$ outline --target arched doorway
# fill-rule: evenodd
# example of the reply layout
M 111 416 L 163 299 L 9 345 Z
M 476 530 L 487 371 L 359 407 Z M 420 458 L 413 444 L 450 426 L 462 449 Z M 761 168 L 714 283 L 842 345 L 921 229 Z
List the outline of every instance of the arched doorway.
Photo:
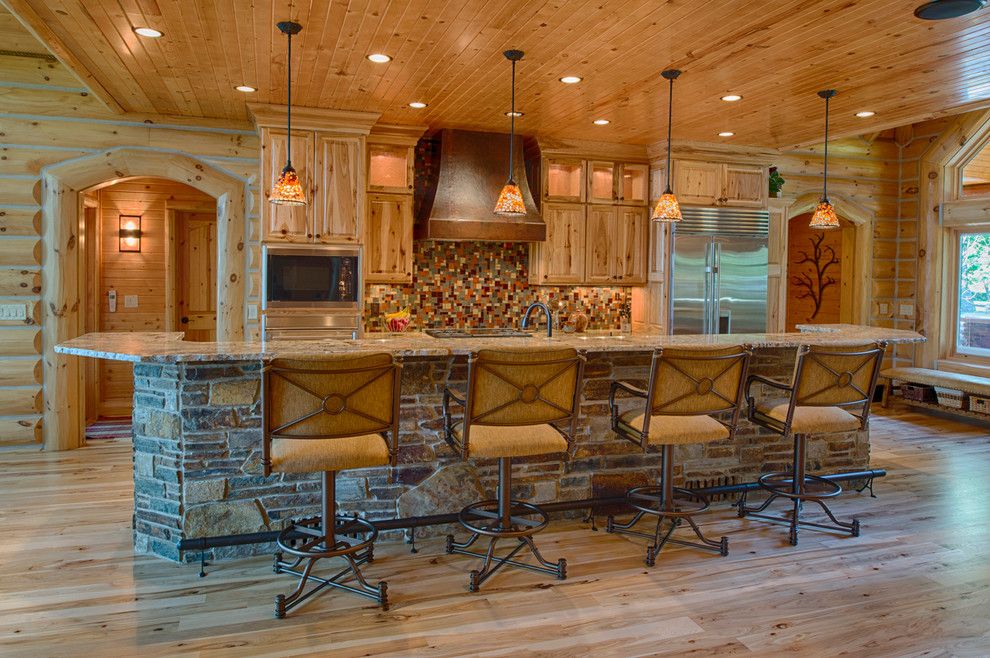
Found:
M 873 263 L 874 214 L 848 199 L 832 194 L 831 200 L 846 230 L 833 232 L 840 236 L 845 234 L 845 251 L 848 258 L 846 279 L 849 284 L 846 288 L 845 314 L 841 312 L 842 302 L 840 297 L 840 313 L 838 321 L 864 325 L 869 324 L 872 292 L 871 283 Z M 794 222 L 803 222 L 806 229 L 811 215 L 819 200 L 819 192 L 799 195 L 787 210 L 788 236 L 782 249 L 781 259 L 786 277 L 781 283 L 789 289 L 785 307 L 782 312 L 788 327 L 792 327 L 791 318 L 792 297 L 790 293 L 792 241 L 789 234 Z M 796 251 L 811 250 L 809 256 L 813 256 L 814 250 L 812 244 L 805 238 L 798 238 L 799 244 Z M 819 324 L 827 323 L 819 315 L 809 321 L 800 318 L 800 322 Z M 842 286 L 831 286 L 840 290 Z M 833 270 L 829 270 L 826 274 L 832 274 Z
M 83 444 L 84 398 L 78 358 L 54 353 L 54 345 L 84 333 L 81 310 L 86 291 L 80 287 L 80 273 L 86 265 L 79 248 L 80 222 L 84 217 L 82 191 L 107 182 L 137 176 L 150 176 L 182 182 L 216 199 L 217 301 L 216 335 L 218 340 L 242 340 L 244 335 L 245 209 L 248 191 L 247 180 L 181 153 L 156 149 L 118 148 L 44 167 L 42 171 L 41 199 L 43 227 L 43 259 L 42 278 L 44 386 L 43 437 L 45 450 L 71 449 Z
M 83 191 L 84 216 L 80 220 L 79 238 L 86 265 L 80 273 L 82 333 L 103 332 L 184 332 L 184 340 L 216 340 L 216 199 L 184 183 L 156 177 L 136 177 L 110 181 Z M 128 428 L 133 404 L 133 377 L 131 364 L 119 361 L 87 359 L 81 366 L 86 409 L 87 438 L 107 434 L 101 427 L 116 428 L 109 435 L 124 435 L 121 430 Z
M 840 216 L 840 230 L 820 231 L 809 228 L 811 212 L 793 216 L 788 223 L 788 243 L 786 279 L 787 290 L 786 331 L 794 331 L 797 324 L 854 323 L 854 309 L 855 225 Z

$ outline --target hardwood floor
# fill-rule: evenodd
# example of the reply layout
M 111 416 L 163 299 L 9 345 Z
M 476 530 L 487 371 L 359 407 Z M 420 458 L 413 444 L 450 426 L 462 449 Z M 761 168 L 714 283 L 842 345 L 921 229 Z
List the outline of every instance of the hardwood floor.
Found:
M 688 549 L 665 550 L 654 569 L 643 567 L 644 542 L 592 531 L 580 523 L 556 523 L 538 538 L 546 558 L 567 557 L 569 578 L 562 583 L 522 571 L 501 571 L 476 595 L 466 591 L 469 558 L 443 555 L 441 540 L 423 541 L 416 556 L 399 544 L 381 545 L 367 574 L 372 582 L 387 578 L 393 607 L 385 614 L 353 596 L 327 592 L 281 621 L 272 618 L 272 597 L 290 586 L 288 577 L 272 575 L 268 557 L 213 565 L 207 578 L 197 578 L 197 567 L 132 556 L 130 532 L 131 460 L 129 443 L 115 439 L 69 453 L 0 453 L 0 656 L 314 655 L 352 656 L 763 655 L 794 653 L 805 655 L 990 656 L 990 440 L 987 428 L 894 408 L 873 419 L 873 464 L 890 472 L 877 486 L 878 498 L 846 493 L 833 506 L 843 518 L 858 514 L 864 533 L 859 539 L 803 530 L 799 548 L 786 545 L 786 528 L 736 519 L 731 509 L 721 504 L 704 524 L 710 536 L 730 536 L 730 555 L 724 558 Z

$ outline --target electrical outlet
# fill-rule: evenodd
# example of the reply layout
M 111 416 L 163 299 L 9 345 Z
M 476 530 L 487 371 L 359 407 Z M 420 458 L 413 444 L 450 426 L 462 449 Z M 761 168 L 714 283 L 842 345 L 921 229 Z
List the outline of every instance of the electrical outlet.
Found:
M 247 308 L 247 314 L 248 320 L 258 320 L 258 308 L 257 304 L 250 304 Z
M 13 304 L 0 304 L 0 320 L 15 321 L 27 321 L 29 309 L 27 304 L 15 303 Z
M 124 295 L 124 308 L 138 308 L 138 295 Z
M 880 303 L 879 306 L 879 314 L 882 315 L 887 315 L 889 312 L 889 304 L 885 303 Z
M 899 304 L 899 315 L 905 317 L 909 317 L 913 316 L 914 312 L 914 306 L 911 304 Z

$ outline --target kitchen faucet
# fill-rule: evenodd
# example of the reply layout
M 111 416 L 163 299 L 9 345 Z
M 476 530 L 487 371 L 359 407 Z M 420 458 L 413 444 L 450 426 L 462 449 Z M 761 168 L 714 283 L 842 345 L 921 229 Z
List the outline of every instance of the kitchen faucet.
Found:
M 526 329 L 528 326 L 531 314 L 534 309 L 538 308 L 543 310 L 547 319 L 547 337 L 552 338 L 553 322 L 553 317 L 547 304 L 543 302 L 534 302 L 528 306 L 524 314 L 520 325 L 521 329 Z

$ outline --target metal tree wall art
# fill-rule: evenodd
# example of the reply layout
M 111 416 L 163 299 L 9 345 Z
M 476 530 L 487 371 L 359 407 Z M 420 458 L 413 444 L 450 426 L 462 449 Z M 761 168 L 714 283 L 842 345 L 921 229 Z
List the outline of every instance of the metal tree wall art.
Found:
M 807 320 L 815 319 L 821 309 L 823 296 L 826 289 L 838 283 L 836 279 L 826 273 L 829 268 L 840 263 L 833 248 L 828 245 L 822 246 L 825 234 L 818 234 L 808 238 L 812 245 L 811 255 L 804 251 L 799 252 L 800 256 L 794 262 L 797 266 L 806 263 L 811 264 L 811 275 L 806 271 L 792 277 L 791 283 L 803 291 L 797 294 L 798 299 L 811 299 L 814 305 L 814 310 Z

